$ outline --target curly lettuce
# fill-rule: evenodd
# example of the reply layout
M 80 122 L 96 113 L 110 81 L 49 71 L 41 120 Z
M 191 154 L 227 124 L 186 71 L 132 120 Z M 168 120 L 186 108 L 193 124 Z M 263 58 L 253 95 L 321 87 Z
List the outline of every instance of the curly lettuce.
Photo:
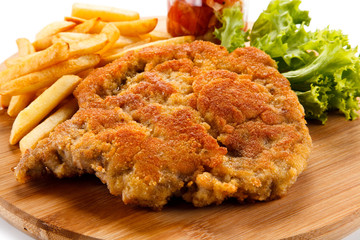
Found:
M 360 59 L 357 52 L 357 48 L 353 48 L 349 45 L 348 37 L 339 30 L 332 30 L 328 28 L 314 31 L 307 31 L 305 27 L 310 25 L 311 18 L 308 11 L 299 10 L 300 0 L 272 0 L 266 10 L 262 12 L 252 27 L 250 34 L 250 45 L 261 49 L 271 56 L 277 63 L 279 71 L 290 81 L 292 88 L 296 93 L 305 110 L 306 118 L 319 120 L 324 124 L 327 120 L 329 111 L 341 111 L 347 120 L 354 120 L 358 117 L 360 90 Z M 242 47 L 246 40 L 245 33 L 233 32 L 238 36 L 233 36 L 229 33 L 218 39 L 227 43 L 225 47 L 232 51 L 237 47 Z M 239 15 L 235 18 L 231 17 L 230 13 L 224 11 L 221 21 L 225 27 L 230 24 L 234 26 L 236 21 L 240 24 Z M 225 32 L 218 28 L 217 34 Z M 242 37 L 243 41 L 236 39 Z
M 291 57 L 301 62 L 305 56 L 302 56 L 301 52 L 295 50 L 297 45 L 298 46 L 309 40 L 306 32 L 303 25 L 309 25 L 311 19 L 310 18 L 307 11 L 301 11 L 297 8 L 300 4 L 300 0 L 290 1 L 277 0 L 269 3 L 268 7 L 259 17 L 254 24 L 251 31 L 250 40 L 251 38 L 250 44 L 259 48 L 268 53 L 273 58 L 279 58 L 284 61 L 289 62 Z M 282 68 L 286 66 L 281 62 L 278 68 Z
M 356 56 L 357 52 L 357 48 L 353 48 L 349 45 L 347 36 L 343 34 L 340 30 L 331 30 L 327 28 L 313 32 L 305 30 L 305 26 L 309 26 L 311 20 L 307 11 L 299 10 L 300 0 L 273 0 L 265 11 L 259 16 L 252 29 L 250 37 L 252 46 L 258 47 L 266 52 L 277 62 L 279 71 L 290 81 L 292 89 L 297 93 L 300 102 L 304 107 L 307 118 L 320 120 L 324 124 L 327 119 L 327 115 L 329 111 L 338 110 L 344 114 L 346 119 L 351 120 L 358 118 L 359 103 L 357 98 L 360 97 L 360 59 Z
M 221 41 L 221 45 L 227 48 L 228 51 L 231 52 L 235 50 L 236 48 L 245 46 L 245 43 L 249 34 L 243 30 L 245 26 L 243 19 L 243 14 L 241 10 L 241 6 L 238 4 L 234 4 L 232 7 L 224 8 L 221 13 L 217 13 L 216 15 L 218 19 L 222 26 L 214 31 L 214 36 Z

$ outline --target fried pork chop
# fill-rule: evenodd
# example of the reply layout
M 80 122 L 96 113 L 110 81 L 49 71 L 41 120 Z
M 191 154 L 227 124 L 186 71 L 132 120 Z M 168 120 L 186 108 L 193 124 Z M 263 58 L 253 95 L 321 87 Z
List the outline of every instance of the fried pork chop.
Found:
M 311 146 L 311 140 L 304 118 L 304 111 L 288 82 L 277 70 L 274 61 L 262 51 L 252 47 L 238 49 L 230 54 L 222 47 L 208 42 L 197 41 L 187 44 L 147 48 L 139 52 L 130 54 L 102 68 L 97 69 L 80 84 L 74 94 L 78 100 L 80 109 L 71 119 L 58 126 L 49 136 L 38 143 L 35 149 L 26 151 L 16 169 L 15 174 L 19 183 L 51 174 L 59 178 L 78 176 L 86 173 L 94 174 L 106 184 L 111 194 L 121 196 L 124 203 L 161 209 L 172 196 L 181 197 L 199 207 L 223 202 L 226 198 L 235 198 L 239 201 L 252 200 L 270 200 L 283 196 L 306 166 Z

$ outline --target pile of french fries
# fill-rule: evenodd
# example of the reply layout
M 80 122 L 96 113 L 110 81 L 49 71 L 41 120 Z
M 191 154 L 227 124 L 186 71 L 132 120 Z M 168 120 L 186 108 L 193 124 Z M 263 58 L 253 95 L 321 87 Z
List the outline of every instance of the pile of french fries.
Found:
M 60 123 L 71 117 L 78 110 L 77 102 L 71 95 L 76 86 L 95 68 L 109 63 L 130 51 L 137 51 L 142 48 L 154 45 L 176 44 L 194 41 L 192 36 L 172 38 L 168 33 L 154 30 L 158 22 L 157 18 L 140 19 L 138 12 L 109 7 L 75 3 L 72 7 L 72 14 L 61 21 L 54 22 L 48 25 L 36 34 L 34 43 L 25 38 L 17 38 L 18 54 L 5 61 L 6 69 L 0 72 L 0 108 L 7 110 L 8 116 L 15 117 L 10 136 L 10 144 L 19 144 L 22 154 L 27 149 L 34 147 L 38 141 L 47 136 Z

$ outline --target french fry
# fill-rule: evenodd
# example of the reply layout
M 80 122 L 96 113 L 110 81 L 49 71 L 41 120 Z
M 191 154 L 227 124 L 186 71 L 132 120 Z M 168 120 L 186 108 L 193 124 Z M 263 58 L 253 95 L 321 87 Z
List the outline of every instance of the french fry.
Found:
M 100 54 L 100 55 L 107 51 L 112 47 L 119 37 L 120 36 L 120 32 L 116 27 L 115 25 L 111 23 L 107 23 L 103 29 L 102 30 L 100 34 L 104 34 L 107 36 L 108 42 L 104 48 L 97 53 Z
M 73 22 L 77 24 L 84 23 L 82 22 L 86 21 L 85 19 L 72 16 L 65 16 L 64 19 L 65 21 L 69 21 Z
M 32 43 L 36 51 L 40 51 L 45 49 L 51 46 L 53 42 L 52 43 L 53 36 L 54 35 L 43 38 L 39 39 L 36 40 Z
M 51 46 L 52 42 L 53 36 L 60 32 L 67 31 L 76 26 L 76 23 L 69 21 L 58 21 L 50 24 L 45 27 L 37 34 L 34 43 L 33 41 L 33 45 L 36 51 L 40 51 L 45 49 Z
M 180 37 L 177 37 L 164 40 L 161 40 L 137 46 L 131 48 L 127 48 L 124 50 L 112 55 L 103 56 L 100 62 L 100 65 L 104 65 L 113 61 L 123 56 L 127 53 L 131 51 L 139 51 L 144 48 L 152 46 L 162 46 L 172 44 L 180 44 L 194 41 L 194 37 L 192 36 L 184 36 Z
M 127 46 L 131 44 L 133 44 L 141 40 L 142 40 L 142 38 L 137 36 L 136 37 L 126 36 L 121 36 L 120 34 L 120 36 L 116 42 L 114 43 L 113 48 L 121 48 Z
M 120 48 L 113 48 L 106 52 L 106 54 L 104 54 L 104 57 L 112 55 L 117 54 L 126 50 L 132 48 L 143 45 L 149 43 L 151 39 L 149 38 L 146 39 L 137 41 L 136 42 L 125 46 Z
M 8 107 L 10 103 L 11 99 L 11 96 L 1 95 L 0 96 L 0 108 L 4 108 L 3 109 Z
M 40 70 L 53 65 L 62 61 L 63 61 L 69 57 L 69 45 L 65 42 L 58 42 L 45 50 L 28 55 L 23 57 L 21 61 L 17 64 L 10 67 L 1 72 L 0 73 L 0 89 L 1 85 L 13 79 L 17 78 L 26 74 Z
M 31 54 L 35 52 L 35 49 L 31 42 L 26 38 L 20 38 L 16 40 L 16 41 L 18 48 L 18 56 L 23 57 L 21 56 L 25 56 Z
M 86 19 L 90 19 L 96 17 L 100 17 L 102 21 L 112 22 L 115 21 L 128 21 L 135 20 L 139 19 L 139 13 L 136 12 L 112 7 L 92 5 L 88 4 L 78 3 L 74 3 L 72 7 L 72 12 L 71 16 Z
M 104 22 L 100 20 L 100 22 L 99 20 L 95 26 L 94 24 L 94 27 L 89 30 L 89 33 L 94 34 L 99 34 L 105 26 L 106 24 L 106 22 Z
M 104 34 L 96 34 L 91 38 L 81 41 L 71 42 L 69 43 L 70 47 L 70 56 L 84 55 L 94 53 L 99 51 L 103 49 L 109 44 L 109 40 L 107 36 Z
M 17 64 L 22 61 L 23 57 L 15 56 L 13 56 L 9 58 L 4 61 L 4 63 L 7 69 L 8 68 L 12 66 Z
M 56 34 L 53 39 L 56 38 L 64 40 L 66 42 L 76 41 L 80 41 L 88 39 L 94 37 L 94 34 L 84 33 L 65 32 L 59 32 L 61 33 Z M 54 43 L 54 40 L 53 41 Z
M 139 36 L 144 39 L 144 38 L 147 39 L 145 38 L 150 38 L 152 42 L 155 41 L 168 39 L 172 37 L 169 33 L 155 30 L 152 31 L 146 34 Z
M 34 94 L 33 93 L 29 93 L 27 94 L 15 96 L 12 96 L 8 107 L 7 114 L 11 117 L 16 117 L 20 111 L 24 109 L 32 100 L 34 96 Z M 33 46 L 29 40 L 25 38 L 19 38 L 21 39 L 17 39 L 18 53 L 19 56 L 24 56 L 29 55 L 35 52 L 35 50 Z
M 8 107 L 7 114 L 11 117 L 16 117 L 33 99 L 34 98 L 34 94 L 33 93 L 29 93 L 27 94 L 26 94 L 14 96 L 11 97 L 11 100 Z
M 78 107 L 76 99 L 73 98 L 61 107 L 54 113 L 47 118 L 33 129 L 20 140 L 19 145 L 21 152 L 24 153 L 26 149 L 31 149 L 35 147 L 38 141 L 48 136 L 50 132 L 54 130 L 57 125 L 63 122 L 68 119 L 77 111 Z
M 18 51 L 18 56 L 9 59 L 4 62 L 8 68 L 0 72 L 0 107 L 7 108 L 8 115 L 16 117 L 9 140 L 11 144 L 16 144 L 27 133 L 32 129 L 65 97 L 74 90 L 66 90 L 69 83 L 62 83 L 63 79 L 70 78 L 85 78 L 96 67 L 109 62 L 124 55 L 130 51 L 138 51 L 143 48 L 151 46 L 182 43 L 193 41 L 193 37 L 182 37 L 171 39 L 168 34 L 154 30 L 158 22 L 158 18 L 139 19 L 139 14 L 134 11 L 129 11 L 117 8 L 85 4 L 75 3 L 72 8 L 72 13 L 70 17 L 64 17 L 64 21 L 54 22 L 46 26 L 36 34 L 35 42 L 31 43 L 28 39 L 22 38 L 17 39 Z M 20 143 L 21 152 L 32 147 L 42 138 L 48 135 L 57 124 L 66 118 L 63 111 L 64 106 L 40 125 Z M 72 106 L 67 109 L 72 110 L 71 115 L 77 110 Z M 69 78 L 69 74 L 79 75 L 70 77 Z M 55 91 L 54 88 L 61 89 Z
M 8 107 L 7 114 L 12 117 L 18 116 L 16 115 L 29 104 L 33 98 L 34 97 L 32 93 L 21 95 L 16 96 L 12 96 Z M 20 38 L 16 40 L 16 41 L 18 48 L 18 55 L 19 57 L 23 57 L 34 53 L 35 49 L 29 39 L 24 38 Z
M 76 24 L 76 23 L 69 21 L 57 21 L 52 23 L 51 23 L 46 26 L 36 34 L 36 38 L 35 39 L 37 40 L 49 37 L 54 35 L 57 33 L 69 30 L 77 25 Z
M 67 60 L 54 65 L 37 72 L 31 73 L 2 84 L 0 88 L 0 95 L 19 95 L 31 92 L 35 92 L 39 89 L 50 86 L 52 84 L 59 78 L 64 75 L 71 74 L 75 74 L 84 70 L 95 66 L 99 63 L 100 59 L 99 55 L 95 54 L 90 54 Z
M 59 79 L 51 86 L 46 90 L 27 107 L 19 113 L 14 122 L 11 131 L 9 143 L 13 145 L 15 144 L 29 132 L 47 115 L 63 100 L 72 93 L 75 88 L 81 80 L 81 78 L 75 75 L 65 75 Z
M 152 18 L 150 19 L 141 19 L 132 21 L 112 22 L 119 30 L 122 36 L 128 36 L 137 37 L 137 36 L 146 34 L 152 32 L 155 28 L 157 24 L 158 20 L 157 18 Z M 100 21 L 97 26 L 92 29 L 92 33 L 98 33 L 104 28 L 107 23 L 106 22 L 102 22 Z
M 9 58 L 4 61 L 6 68 L 4 70 L 7 68 L 13 67 L 15 65 L 22 64 L 20 63 L 24 61 L 31 56 L 28 55 L 26 56 L 14 56 L 13 58 L 13 56 Z
M 114 22 L 113 23 L 120 31 L 121 35 L 128 36 L 136 36 L 148 33 L 154 30 L 158 22 L 158 18 L 152 18 L 150 19 L 141 19 L 132 21 Z
M 88 33 L 92 31 L 100 22 L 100 18 L 96 17 L 98 18 L 95 18 L 87 20 L 73 28 L 71 31 L 71 32 L 78 33 Z

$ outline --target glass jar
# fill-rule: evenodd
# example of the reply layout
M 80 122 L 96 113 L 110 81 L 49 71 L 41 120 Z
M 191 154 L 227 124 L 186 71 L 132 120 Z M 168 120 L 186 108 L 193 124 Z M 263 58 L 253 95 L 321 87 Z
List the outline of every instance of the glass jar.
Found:
M 232 6 L 239 1 L 239 5 L 243 13 L 245 24 L 247 19 L 245 5 L 244 0 L 168 0 L 167 31 L 173 36 L 193 35 L 198 37 L 204 36 L 211 31 L 211 33 L 218 22 L 216 18 L 215 14 L 223 9 L 223 8 Z

